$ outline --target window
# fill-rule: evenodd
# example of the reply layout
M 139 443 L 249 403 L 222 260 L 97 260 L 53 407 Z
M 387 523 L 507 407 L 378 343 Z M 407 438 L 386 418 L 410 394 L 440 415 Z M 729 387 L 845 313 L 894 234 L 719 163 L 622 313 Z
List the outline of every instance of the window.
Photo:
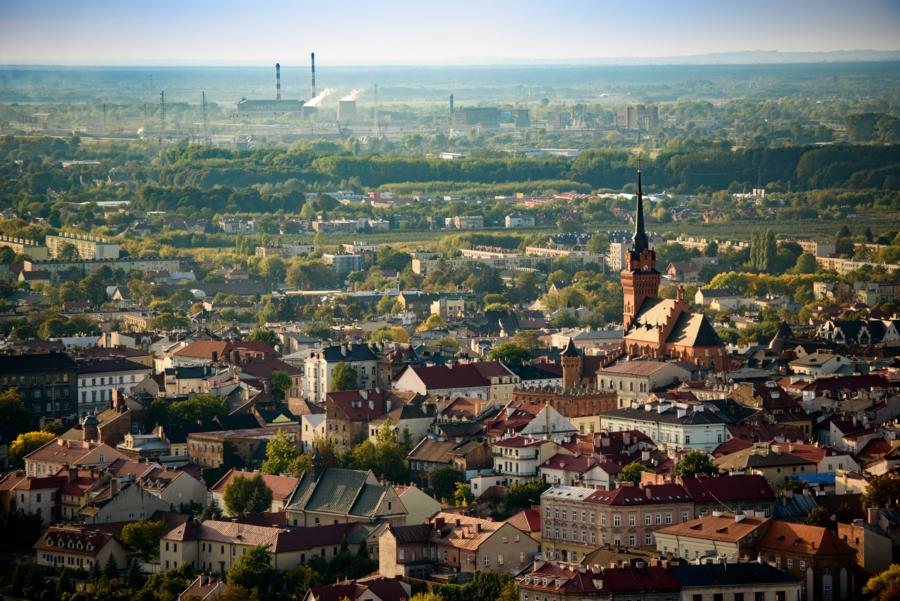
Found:
M 504 559 L 502 554 L 501 554 L 499 555 L 498 556 L 498 565 L 501 566 L 504 564 Z M 446 550 L 445 552 L 445 561 L 446 559 Z
M 645 546 L 651 546 L 652 544 L 652 535 L 650 534 L 646 534 L 645 537 Z
M 635 523 L 636 517 L 633 513 L 632 515 L 629 515 L 629 526 L 635 526 Z
M 485 556 L 484 559 L 484 566 L 489 567 L 490 565 L 490 560 L 489 556 Z
M 220 554 L 224 554 L 225 553 L 225 549 L 224 545 L 222 545 L 220 550 Z
M 562 510 L 562 519 L 565 520 L 567 519 L 566 513 L 566 509 L 564 507 Z
M 789 569 L 793 569 L 793 559 L 789 558 L 787 560 L 787 568 Z
M 831 585 L 826 584 L 824 585 L 823 586 L 823 591 L 824 595 L 828 596 L 831 595 Z
M 605 526 L 606 524 L 606 514 L 601 514 L 601 526 Z
M 647 525 L 651 525 L 651 521 L 652 519 L 651 514 L 647 513 L 649 514 L 645 514 L 645 524 Z
M 595 523 L 595 513 L 592 512 L 590 515 L 590 523 L 593 524 Z
M 688 434 L 686 433 L 684 437 L 685 439 L 685 444 L 690 444 L 690 434 Z
M 586 513 L 587 512 L 583 511 L 581 513 L 581 519 L 582 523 L 586 522 Z
M 582 530 L 581 533 L 581 542 L 586 542 L 586 538 L 587 532 L 584 530 Z
M 554 508 L 554 515 L 555 519 L 559 519 L 559 508 Z
M 550 510 L 549 506 L 545 508 L 545 516 L 546 518 L 550 518 Z
M 621 518 L 619 515 L 615 515 L 614 518 L 614 524 L 613 522 L 614 527 L 618 527 L 621 526 Z
M 550 538 L 550 526 L 546 527 L 545 536 L 548 538 Z
M 800 570 L 805 570 L 805 561 L 801 561 L 800 560 L 799 565 Z
M 596 540 L 596 536 L 594 532 L 591 532 L 590 534 L 591 544 L 595 544 Z
M 670 513 L 666 513 L 666 524 L 672 524 L 672 514 Z
M 781 557 L 779 556 L 780 557 L 776 557 L 776 567 L 779 569 L 781 569 Z
M 617 534 L 614 538 L 614 542 L 615 546 L 621 546 L 621 537 L 618 535 Z
M 562 531 L 562 537 L 561 537 L 564 541 L 567 537 L 567 532 L 566 528 L 563 528 Z
M 655 523 L 656 525 L 660 525 L 661 523 L 661 515 L 660 513 L 656 513 L 655 516 Z
M 634 535 L 630 535 L 629 538 L 629 546 L 635 546 L 636 542 L 636 536 Z
M 682 523 L 687 522 L 688 520 L 688 512 L 683 512 L 682 515 Z

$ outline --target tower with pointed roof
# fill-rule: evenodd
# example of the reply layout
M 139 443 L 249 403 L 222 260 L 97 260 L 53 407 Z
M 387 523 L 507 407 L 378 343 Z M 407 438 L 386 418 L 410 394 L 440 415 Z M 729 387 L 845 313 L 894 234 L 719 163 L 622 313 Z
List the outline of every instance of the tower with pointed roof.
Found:
M 573 338 L 570 337 L 566 347 L 561 355 L 561 362 L 563 373 L 563 389 L 569 390 L 580 381 L 582 370 L 582 356 L 579 352 L 574 343 Z
M 662 275 L 656 268 L 656 252 L 650 248 L 649 239 L 644 228 L 641 181 L 641 173 L 639 169 L 635 230 L 632 247 L 627 254 L 627 265 L 620 275 L 624 293 L 623 319 L 624 325 L 622 350 L 630 356 L 656 360 L 665 359 L 688 362 L 720 372 L 726 371 L 729 367 L 726 347 L 705 315 L 693 313 L 692 305 L 687 299 L 683 286 L 678 289 L 675 299 L 661 299 L 658 295 Z
M 324 472 L 325 468 L 323 457 L 321 455 L 317 444 L 315 448 L 315 453 L 312 460 L 313 472 L 313 476 L 316 481 L 318 481 Z
M 638 173 L 638 182 L 637 203 L 635 215 L 635 230 L 632 247 L 628 253 L 626 267 L 621 273 L 621 281 L 624 291 L 624 328 L 627 332 L 646 297 L 657 297 L 661 280 L 661 274 L 656 268 L 656 253 L 649 245 L 649 238 L 645 231 L 645 225 L 643 215 L 643 197 L 641 183 L 641 172 L 639 168 Z

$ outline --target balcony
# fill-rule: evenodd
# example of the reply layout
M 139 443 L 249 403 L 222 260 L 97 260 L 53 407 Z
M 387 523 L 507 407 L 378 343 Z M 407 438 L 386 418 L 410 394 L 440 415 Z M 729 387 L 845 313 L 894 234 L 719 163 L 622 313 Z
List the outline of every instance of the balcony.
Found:
M 507 471 L 502 468 L 498 467 L 494 467 L 493 472 L 494 474 L 512 477 L 525 478 L 536 478 L 538 474 L 536 470 L 524 471 Z

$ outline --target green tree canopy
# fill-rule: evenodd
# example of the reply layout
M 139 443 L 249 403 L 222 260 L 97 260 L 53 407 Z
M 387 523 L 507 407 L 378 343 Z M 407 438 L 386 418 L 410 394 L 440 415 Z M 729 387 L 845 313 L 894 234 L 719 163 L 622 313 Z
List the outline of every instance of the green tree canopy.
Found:
M 329 392 L 337 392 L 357 389 L 359 377 L 357 371 L 349 364 L 341 361 L 333 369 Z
M 240 474 L 236 475 L 226 486 L 222 496 L 228 516 L 242 516 L 245 512 L 256 513 L 268 511 L 271 506 L 273 494 L 270 488 L 265 484 L 261 472 L 257 472 L 251 479 Z
M 130 523 L 125 525 L 122 531 L 122 543 L 127 547 L 141 555 L 145 561 L 149 561 L 159 554 L 159 538 L 170 530 L 163 521 L 152 521 L 144 519 L 139 521 Z
M 507 363 L 524 363 L 532 360 L 534 356 L 531 351 L 512 342 L 508 342 L 500 345 L 492 349 L 488 355 L 491 360 Z
M 713 464 L 711 455 L 695 450 L 687 453 L 682 456 L 679 462 L 675 464 L 671 471 L 671 476 L 676 476 L 691 477 L 709 475 L 717 475 L 721 472 L 717 466 Z

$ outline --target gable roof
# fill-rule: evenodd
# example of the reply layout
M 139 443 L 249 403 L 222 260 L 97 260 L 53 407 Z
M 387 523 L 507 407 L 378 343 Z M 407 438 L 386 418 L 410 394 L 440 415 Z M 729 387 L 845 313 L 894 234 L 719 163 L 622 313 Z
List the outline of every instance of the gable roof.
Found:
M 657 533 L 706 540 L 710 540 L 726 542 L 737 542 L 752 534 L 759 528 L 766 525 L 772 518 L 744 516 L 729 513 L 723 513 L 719 515 L 710 515 L 679 524 L 668 526 L 657 531 Z
M 290 497 L 298 485 L 299 479 L 292 477 L 266 474 L 262 474 L 263 481 L 272 491 L 274 500 L 283 501 Z M 224 492 L 225 487 L 235 478 L 240 476 L 251 480 L 259 472 L 245 472 L 241 470 L 231 469 L 228 473 L 219 480 L 210 490 L 212 492 Z
M 367 482 L 375 476 L 370 472 L 356 470 L 333 468 L 326 468 L 317 481 L 312 474 L 302 474 L 298 485 L 288 503 L 287 511 L 303 511 L 357 516 L 370 518 L 374 516 L 383 498 L 390 488 Z
M 791 523 L 777 520 L 773 520 L 764 534 L 758 540 L 755 546 L 759 549 L 815 555 L 845 555 L 856 554 L 856 550 L 843 541 L 828 528 Z

